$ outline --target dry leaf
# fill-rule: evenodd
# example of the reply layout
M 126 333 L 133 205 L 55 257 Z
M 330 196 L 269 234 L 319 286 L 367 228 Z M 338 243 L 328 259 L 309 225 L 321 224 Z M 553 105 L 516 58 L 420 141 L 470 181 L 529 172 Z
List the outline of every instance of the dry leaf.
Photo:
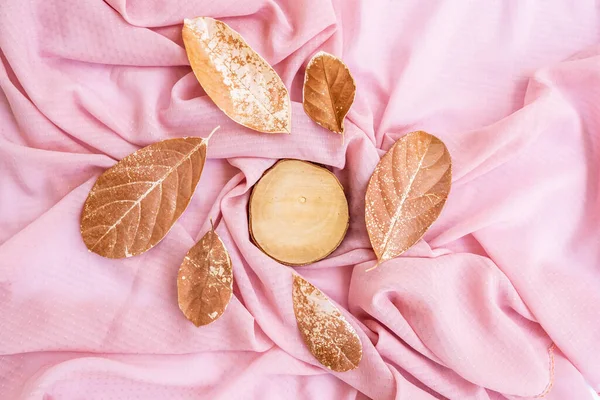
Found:
M 293 300 L 294 310 L 299 330 L 306 345 L 318 361 L 329 369 L 339 372 L 343 372 L 357 368 L 362 356 L 362 345 L 359 337 L 354 329 L 341 313 L 321 291 L 300 276 L 294 274 L 293 291 Z
M 197 326 L 206 325 L 218 319 L 224 312 L 232 296 L 233 277 L 230 257 L 221 239 L 213 228 L 204 235 L 201 240 L 190 249 L 179 269 L 177 281 L 179 307 L 185 316 Z
M 104 257 L 119 258 L 134 256 L 145 252 L 160 242 L 183 212 L 189 203 L 200 177 L 205 162 L 208 139 L 189 137 L 162 141 L 143 148 L 126 157 L 104 172 L 97 180 L 86 200 L 81 217 L 81 234 L 88 249 Z
M 270 65 L 248 45 L 240 35 L 223 22 L 207 17 L 185 19 L 182 34 L 189 61 L 196 77 L 208 95 L 222 111 L 232 119 L 242 125 L 258 131 L 270 133 L 291 133 L 291 106 L 288 92 L 280 78 Z
M 356 87 L 352 76 L 346 65 L 339 59 L 325 52 L 318 52 L 309 62 L 306 70 L 303 91 L 303 106 L 307 115 L 318 124 L 336 133 L 342 134 L 344 130 L 344 119 L 354 100 Z
M 451 158 L 445 145 L 437 138 L 425 132 L 419 131 L 410 133 L 398 140 L 379 162 L 369 181 L 365 202 L 366 224 L 371 243 L 380 263 L 400 255 L 419 240 L 438 217 L 447 199 L 451 185 Z

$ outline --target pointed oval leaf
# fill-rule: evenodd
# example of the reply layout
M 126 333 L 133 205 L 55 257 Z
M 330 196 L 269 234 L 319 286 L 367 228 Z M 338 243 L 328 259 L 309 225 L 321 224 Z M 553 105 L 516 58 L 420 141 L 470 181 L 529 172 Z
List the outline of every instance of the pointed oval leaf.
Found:
M 81 217 L 81 232 L 83 240 L 90 251 L 109 258 L 123 258 L 137 255 L 145 252 L 162 240 L 186 208 L 199 181 L 206 157 L 207 140 L 199 137 L 190 137 L 165 140 L 145 147 L 126 157 L 104 172 L 97 180 L 86 200 Z
M 305 112 L 313 121 L 327 129 L 340 134 L 344 133 L 344 119 L 354 101 L 356 88 L 354 80 L 347 66 L 339 59 L 332 55 L 325 52 L 318 52 L 309 62 L 306 70 L 303 91 L 303 104 Z
M 224 312 L 232 296 L 233 286 L 233 278 L 231 260 L 223 242 L 212 228 L 188 252 L 179 270 L 177 281 L 179 307 L 185 316 L 197 326 L 206 325 L 218 319 Z
M 288 91 L 278 75 L 268 63 L 249 46 L 239 34 L 223 22 L 207 17 L 185 19 L 182 33 L 184 43 L 193 72 L 207 94 L 224 113 L 239 124 L 261 132 L 272 133 L 289 133 L 291 129 L 291 105 Z
M 362 344 L 355 330 L 341 313 L 321 291 L 300 276 L 294 274 L 293 289 L 293 303 L 295 315 L 300 333 L 309 350 L 321 364 L 334 371 L 343 372 L 357 368 L 362 356 Z
M 448 196 L 451 185 L 451 160 L 450 155 L 444 143 L 434 136 L 418 130 L 400 138 L 381 159 L 371 177 L 367 189 L 365 201 L 365 213 L 366 225 L 372 246 L 380 263 L 398 256 L 418 241 L 439 216 Z

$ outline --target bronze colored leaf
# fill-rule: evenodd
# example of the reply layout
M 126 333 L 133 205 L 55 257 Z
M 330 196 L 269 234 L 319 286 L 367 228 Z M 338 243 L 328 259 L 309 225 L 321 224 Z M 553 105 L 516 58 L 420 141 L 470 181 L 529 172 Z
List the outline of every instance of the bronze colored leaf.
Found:
M 355 330 L 341 313 L 321 291 L 300 276 L 294 274 L 293 291 L 293 303 L 295 315 L 300 333 L 305 343 L 311 352 L 319 362 L 328 368 L 337 372 L 343 372 L 357 368 L 362 356 L 362 344 Z
M 201 240 L 190 249 L 179 269 L 177 281 L 179 307 L 185 316 L 197 326 L 206 325 L 218 319 L 224 312 L 231 298 L 233 289 L 233 278 L 231 260 L 223 242 L 213 228 L 204 235 Z
M 90 251 L 109 258 L 123 258 L 137 255 L 145 252 L 162 240 L 186 208 L 190 201 L 201 175 L 205 161 L 208 139 L 197 137 L 189 137 L 165 140 L 145 147 L 126 157 L 104 172 L 97 180 L 86 200 L 81 217 L 81 231 L 84 242 Z
M 354 100 L 356 87 L 352 76 L 347 66 L 339 59 L 325 52 L 318 52 L 309 62 L 306 70 L 303 91 L 303 106 L 307 115 L 318 124 L 336 133 L 343 134 L 344 130 L 344 119 Z
M 366 193 L 365 206 L 366 227 L 374 250 L 380 263 L 398 256 L 418 241 L 439 216 L 448 196 L 451 185 L 451 158 L 445 145 L 437 138 L 425 132 L 419 131 L 410 133 L 398 140 L 379 162 L 370 179 Z
M 223 22 L 207 17 L 198 17 L 193 19 L 185 19 L 182 34 L 189 61 L 195 75 L 207 94 L 224 113 L 239 124 L 261 132 L 272 133 L 291 133 L 291 105 L 288 92 L 280 78 L 270 65 L 248 45 L 240 35 Z

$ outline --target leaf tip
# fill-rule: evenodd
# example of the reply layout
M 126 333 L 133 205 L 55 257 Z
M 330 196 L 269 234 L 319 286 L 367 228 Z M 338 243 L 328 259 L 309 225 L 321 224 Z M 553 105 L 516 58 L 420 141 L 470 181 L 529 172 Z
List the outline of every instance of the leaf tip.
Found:
M 293 277 L 293 282 L 296 286 L 297 285 L 303 281 L 304 279 L 299 276 L 298 274 L 294 273 L 292 273 Z
M 313 56 L 313 60 L 314 59 L 325 56 L 332 56 L 331 54 L 323 50 L 320 50 Z

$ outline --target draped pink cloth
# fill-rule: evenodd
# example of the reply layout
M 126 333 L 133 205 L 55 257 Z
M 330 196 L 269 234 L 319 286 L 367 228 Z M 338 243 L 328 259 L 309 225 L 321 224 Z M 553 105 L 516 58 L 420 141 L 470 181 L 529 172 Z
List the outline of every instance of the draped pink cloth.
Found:
M 600 6 L 594 0 L 556 1 L 441 2 L 416 0 L 217 0 L 88 0 L 0 0 L 0 399 L 417 399 L 592 399 L 588 385 L 600 392 Z M 292 270 L 268 258 L 249 241 L 246 210 L 250 188 L 274 161 L 287 156 L 330 165 L 347 191 L 351 213 L 350 229 L 340 248 L 322 262 L 295 269 L 333 299 L 360 334 L 364 354 L 358 370 L 332 374 L 310 355 L 297 330 L 291 299 Z M 207 135 L 217 124 L 222 127 L 210 142 L 207 164 L 192 203 L 165 240 L 144 255 L 122 260 L 105 259 L 87 251 L 79 232 L 79 216 L 86 197 L 98 174 L 135 149 L 166 138 Z M 423 129 L 443 139 L 453 158 L 453 187 L 443 213 L 423 239 L 402 256 L 366 273 L 375 261 L 364 224 L 364 196 L 368 180 L 381 155 L 403 134 Z M 182 19 L 197 16 L 212 16 L 231 24 L 277 71 L 290 91 L 293 104 L 292 135 L 259 134 L 231 122 L 206 96 L 190 70 L 181 39 Z M 235 295 L 224 316 L 209 326 L 196 328 L 178 311 L 175 274 L 186 252 L 206 231 L 213 217 L 233 260 Z M 319 49 L 341 56 L 355 76 L 358 96 L 346 120 L 346 141 L 316 125 L 304 113 L 300 102 L 304 69 L 309 58 Z

